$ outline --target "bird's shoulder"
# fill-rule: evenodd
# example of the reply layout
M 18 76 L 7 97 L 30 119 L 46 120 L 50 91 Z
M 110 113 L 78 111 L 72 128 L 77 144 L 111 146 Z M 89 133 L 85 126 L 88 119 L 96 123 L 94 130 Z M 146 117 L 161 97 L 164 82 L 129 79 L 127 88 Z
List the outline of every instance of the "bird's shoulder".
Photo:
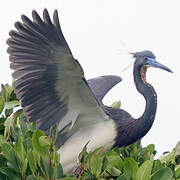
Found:
M 104 108 L 103 108 L 105 112 L 109 117 L 115 121 L 119 121 L 117 122 L 120 123 L 129 119 L 132 119 L 132 116 L 126 111 L 120 108 L 115 108 L 108 106 L 104 106 Z

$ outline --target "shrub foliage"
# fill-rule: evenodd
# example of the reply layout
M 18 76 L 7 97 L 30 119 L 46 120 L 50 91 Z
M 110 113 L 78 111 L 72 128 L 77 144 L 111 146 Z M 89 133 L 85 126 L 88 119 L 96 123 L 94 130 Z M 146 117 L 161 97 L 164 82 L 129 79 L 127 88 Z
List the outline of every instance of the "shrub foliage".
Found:
M 87 179 L 92 179 L 103 180 L 107 179 L 126 180 L 180 180 L 180 141 L 171 152 L 164 153 L 158 160 L 153 157 L 156 155 L 155 147 L 152 143 L 146 147 L 142 147 L 140 141 L 137 142 L 129 146 L 121 148 L 115 148 L 104 153 L 103 147 L 97 149 L 93 152 L 87 152 L 88 142 L 78 157 L 79 162 L 72 176 L 64 175 L 62 167 L 60 163 L 60 157 L 54 145 L 57 136 L 53 138 L 51 134 L 47 136 L 40 130 L 36 129 L 36 123 L 26 123 L 23 111 L 20 107 L 20 103 L 17 99 L 12 87 L 8 85 L 1 85 L 0 104 L 0 180 L 56 180 L 60 179 L 65 180 L 74 180 L 78 179 L 82 180 Z M 119 107 L 120 103 L 118 102 L 113 104 L 114 107 Z

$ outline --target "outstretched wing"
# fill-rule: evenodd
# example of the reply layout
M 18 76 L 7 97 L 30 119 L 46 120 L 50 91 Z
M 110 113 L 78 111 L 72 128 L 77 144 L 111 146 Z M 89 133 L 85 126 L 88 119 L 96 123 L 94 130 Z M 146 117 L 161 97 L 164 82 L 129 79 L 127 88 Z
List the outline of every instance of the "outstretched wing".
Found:
M 102 103 L 102 101 L 104 97 L 108 92 L 111 89 L 118 83 L 123 80 L 120 78 L 122 77 L 111 75 L 105 75 L 107 76 L 102 76 L 95 78 L 94 78 L 87 80 L 89 86 L 93 92 L 95 96 L 99 102 L 100 103 Z
M 12 75 L 15 80 L 13 85 L 18 98 L 21 102 L 23 108 L 28 121 L 37 121 L 37 127 L 48 132 L 51 126 L 55 128 L 57 122 L 59 125 L 59 131 L 64 130 L 68 127 L 71 129 L 79 116 L 84 126 L 85 125 L 90 123 L 85 121 L 91 121 L 91 115 L 95 116 L 94 120 L 101 121 L 105 119 L 106 115 L 99 105 L 93 93 L 89 87 L 87 81 L 85 80 L 83 71 L 78 61 L 74 59 L 69 47 L 68 46 L 61 30 L 58 18 L 58 14 L 55 9 L 52 22 L 47 10 L 45 9 L 43 13 L 43 21 L 35 10 L 32 13 L 33 22 L 26 16 L 22 15 L 22 22 L 16 22 L 15 26 L 17 30 L 9 32 L 10 38 L 6 41 L 9 46 L 7 51 L 10 54 L 11 68 L 16 71 Z M 83 117 L 89 117 L 87 118 L 81 118 Z

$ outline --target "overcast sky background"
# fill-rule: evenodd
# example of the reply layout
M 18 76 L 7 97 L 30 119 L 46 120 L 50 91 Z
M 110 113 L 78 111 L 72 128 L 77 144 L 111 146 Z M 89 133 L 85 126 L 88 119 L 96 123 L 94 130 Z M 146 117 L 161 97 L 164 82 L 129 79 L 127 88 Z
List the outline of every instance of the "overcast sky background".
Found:
M 8 33 L 13 27 L 14 22 L 19 21 L 21 13 L 31 17 L 31 12 L 34 8 L 41 15 L 44 8 L 48 9 L 52 16 L 54 9 L 58 9 L 62 30 L 73 53 L 74 57 L 78 59 L 84 70 L 87 79 L 103 75 L 120 75 L 124 80 L 109 92 L 104 101 L 104 103 L 109 105 L 118 100 L 122 102 L 121 108 L 125 109 L 135 117 L 139 117 L 143 113 L 145 106 L 145 102 L 143 98 L 137 91 L 133 82 L 132 67 L 122 73 L 119 73 L 134 60 L 128 55 L 119 53 L 125 48 L 121 43 L 122 40 L 131 51 L 148 50 L 153 51 L 159 61 L 173 70 L 173 74 L 167 72 L 162 70 L 152 68 L 148 69 L 147 78 L 148 82 L 154 86 L 158 96 L 158 108 L 156 118 L 152 128 L 149 132 L 143 139 L 143 144 L 147 145 L 154 142 L 159 155 L 166 151 L 170 151 L 180 139 L 180 110 L 179 106 L 180 102 L 180 14 L 180 2 L 177 0 L 153 0 L 149 1 L 145 0 L 62 0 L 40 0 L 42 1 L 32 0 L 28 1 L 22 0 L 7 0 L 0 3 L 0 21 L 1 25 L 0 29 L 0 83 L 11 83 L 11 71 L 9 68 L 8 56 L 6 52 L 6 40 L 8 37 Z

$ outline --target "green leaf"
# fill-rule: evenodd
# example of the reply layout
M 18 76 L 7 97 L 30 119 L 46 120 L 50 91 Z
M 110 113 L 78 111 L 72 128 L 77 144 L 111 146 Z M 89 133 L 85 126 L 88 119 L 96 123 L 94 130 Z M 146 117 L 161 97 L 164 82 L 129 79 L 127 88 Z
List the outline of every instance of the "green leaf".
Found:
M 34 175 L 31 175 L 27 176 L 26 180 L 37 180 L 37 179 Z
M 38 177 L 33 176 L 35 175 L 30 175 L 25 179 L 28 180 L 46 180 L 46 179 L 40 176 Z
M 100 155 L 101 156 L 102 155 L 104 151 L 104 146 L 103 148 L 102 146 L 98 148 L 93 151 L 92 154 Z M 90 152 L 90 154 L 91 154 L 91 153 Z
M 36 161 L 39 166 L 41 166 L 40 159 L 40 155 L 35 151 L 33 151 L 34 160 Z
M 3 156 L 5 155 L 0 154 L 0 167 L 2 167 L 6 166 L 7 162 L 7 159 Z
M 30 149 L 27 154 L 27 158 L 28 160 L 29 166 L 33 174 L 35 174 L 35 173 L 37 169 L 37 161 L 34 156 L 32 149 Z
M 87 146 L 89 142 L 90 141 L 88 141 L 85 146 L 84 146 L 82 150 L 79 154 L 78 159 L 80 163 L 84 164 L 86 159 L 88 155 L 87 150 Z
M 40 130 L 35 130 L 32 137 L 32 145 L 35 151 L 43 157 L 47 157 L 49 154 L 49 147 L 47 146 L 43 147 L 45 146 L 41 146 L 40 139 L 40 137 L 45 136 L 44 132 Z
M 63 178 L 58 179 L 60 180 L 79 180 L 77 178 L 73 177 L 67 177 Z
M 27 137 L 24 141 L 24 147 L 27 152 L 31 147 L 32 149 L 32 138 L 31 137 Z
M 17 100 L 16 93 L 15 95 L 14 88 L 10 95 L 10 100 Z
M 3 143 L 2 146 L 2 151 L 4 155 L 7 159 L 8 160 L 12 160 L 12 156 L 11 151 L 13 151 L 13 150 L 12 146 L 7 143 Z
M 174 173 L 175 169 L 175 164 L 171 162 L 169 163 L 168 163 L 166 167 L 169 167 Z
M 5 102 L 4 97 L 0 96 L 0 114 L 1 114 L 5 106 Z
M 36 180 L 46 180 L 46 179 L 40 176 L 36 178 L 38 179 Z
M 107 172 L 113 176 L 118 176 L 122 173 L 123 167 L 123 161 L 119 155 L 118 153 L 113 150 L 111 150 L 107 152 L 105 158 L 103 160 L 103 171 L 105 168 L 106 172 Z
M 161 163 L 165 163 L 168 164 L 170 162 L 174 163 L 175 161 L 175 150 L 171 151 L 173 152 L 167 153 L 159 158 L 161 162 Z
M 57 168 L 57 173 L 56 178 L 59 179 L 57 178 L 62 178 L 63 176 L 63 169 L 61 164 L 59 164 Z
M 116 108 L 120 108 L 121 104 L 121 101 L 118 101 L 114 102 L 111 106 L 111 107 Z
M 136 180 L 149 180 L 150 177 L 153 164 L 153 161 L 151 160 L 146 160 L 139 168 L 136 175 Z
M 2 135 L 0 135 L 0 145 L 1 147 L 3 143 L 6 143 L 6 137 Z
M 1 94 L 4 98 L 6 102 L 10 101 L 11 97 L 12 92 L 13 94 L 14 88 L 13 87 L 8 85 L 8 84 L 5 85 L 1 84 Z
M 180 165 L 177 165 L 175 168 L 175 176 L 176 178 L 180 177 Z
M 43 170 L 43 174 L 46 178 L 47 175 L 49 179 L 49 177 L 48 166 L 46 162 L 45 162 L 43 158 L 40 158 L 40 166 L 41 166 Z
M 4 131 L 5 129 L 4 123 L 6 120 L 6 118 L 0 118 L 0 131 Z
M 127 179 L 124 174 L 118 177 L 117 178 L 116 180 L 127 180 Z
M 55 166 L 57 166 L 59 164 L 60 160 L 60 154 L 55 150 L 57 149 L 53 149 L 53 156 L 52 160 L 54 161 Z
M 118 169 L 115 167 L 110 168 L 108 170 L 108 174 L 109 172 L 112 176 L 116 176 L 115 177 L 120 175 L 122 172 Z
M 120 158 L 119 154 L 112 150 L 106 153 L 106 157 L 108 162 L 107 164 L 107 168 L 106 169 L 108 170 L 112 168 L 113 167 L 115 167 L 121 171 L 122 171 L 123 167 L 123 161 L 121 157 Z
M 158 159 L 156 160 L 155 160 L 153 164 L 152 173 L 156 172 L 157 171 L 163 167 L 163 165 L 159 159 Z
M 180 155 L 180 141 L 179 141 L 176 146 L 175 149 L 175 153 L 176 157 L 178 155 Z
M 0 167 L 0 172 L 8 177 L 13 180 L 21 180 L 20 176 L 17 176 L 17 175 L 14 171 L 13 172 L 11 168 L 7 167 Z
M 10 133 L 10 129 L 14 124 L 14 118 L 13 113 L 11 116 L 7 118 L 5 122 L 4 121 L 5 130 L 4 134 L 6 135 L 9 131 Z
M 124 162 L 124 172 L 127 178 L 128 177 L 130 179 L 135 179 L 138 168 L 138 165 L 136 161 L 132 158 L 126 158 Z
M 102 172 L 105 171 L 106 167 L 107 169 L 108 162 L 107 158 L 108 157 L 104 156 L 103 161 Z
M 13 113 L 13 109 L 5 109 L 5 116 L 8 117 Z
M 18 172 L 18 168 L 16 163 L 16 159 L 15 152 L 13 148 L 10 144 L 6 143 L 3 143 L 1 149 L 2 147 L 2 149 L 3 154 L 9 162 L 12 162 L 10 163 L 14 166 L 14 170 L 15 168 Z
M 22 142 L 22 138 L 20 137 L 18 140 L 17 144 L 16 145 L 16 151 L 17 155 L 21 161 L 22 162 L 24 162 L 25 158 L 25 152 L 24 147 Z
M 11 163 L 11 161 L 15 161 L 15 153 L 13 148 L 10 144 L 6 143 L 3 143 L 1 149 L 2 147 L 2 151 L 7 160 L 9 160 Z
M 173 176 L 173 174 L 170 168 L 163 168 L 159 170 L 151 176 L 150 180 L 171 180 Z
M 103 164 L 103 159 L 99 156 L 95 154 L 92 154 L 91 158 L 90 159 L 90 167 L 91 173 L 97 177 L 99 177 L 100 176 Z
M 5 85 L 1 84 L 1 95 L 4 99 L 6 102 L 6 90 Z
M 149 154 L 153 154 L 155 149 L 155 145 L 153 144 L 151 144 L 147 146 L 146 149 L 147 150 L 151 153 Z
M 20 105 L 20 101 L 16 100 L 11 100 L 13 101 L 6 102 L 5 105 L 5 109 L 11 109 Z
M 24 176 L 26 172 L 28 163 L 28 159 L 27 158 L 23 161 L 22 172 L 23 177 Z
M 49 138 L 46 136 L 41 136 L 40 138 L 39 136 L 39 141 L 41 146 L 43 147 L 48 146 L 50 146 L 51 143 Z

